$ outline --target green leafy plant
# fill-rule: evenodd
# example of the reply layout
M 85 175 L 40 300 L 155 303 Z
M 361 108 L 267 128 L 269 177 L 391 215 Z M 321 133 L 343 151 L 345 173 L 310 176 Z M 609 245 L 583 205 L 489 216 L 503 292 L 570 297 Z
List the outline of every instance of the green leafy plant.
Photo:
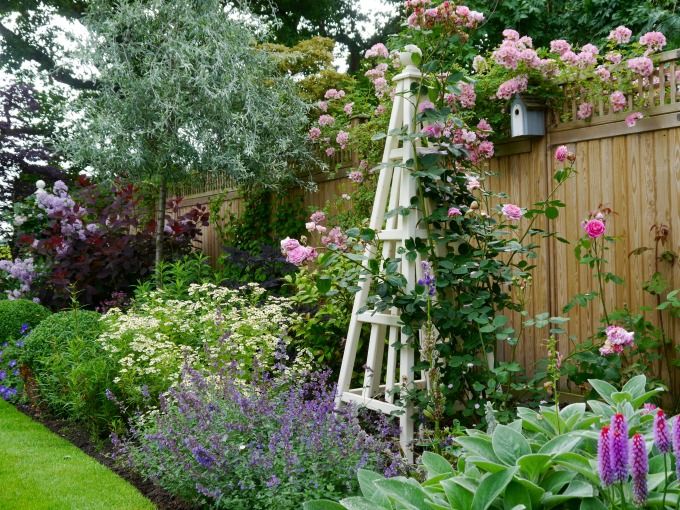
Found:
M 597 448 L 599 427 L 607 424 L 617 412 L 626 419 L 631 434 L 642 433 L 649 443 L 652 437 L 652 418 L 645 404 L 660 393 L 661 389 L 646 391 L 646 376 L 638 375 L 619 390 L 605 381 L 597 380 L 589 381 L 601 399 L 572 404 L 561 409 L 546 405 L 537 410 L 518 407 L 518 419 L 507 425 L 497 424 L 492 431 L 469 429 L 464 436 L 455 438 L 457 462 L 453 465 L 445 458 L 433 452 L 424 452 L 421 460 L 426 473 L 425 481 L 401 477 L 387 479 L 377 473 L 361 470 L 358 476 L 363 496 L 343 499 L 339 504 L 331 501 L 316 501 L 305 504 L 305 510 L 373 509 L 396 510 L 418 510 L 428 508 L 465 510 L 550 508 L 581 509 L 633 508 L 630 486 L 626 483 L 623 501 L 601 482 L 598 472 Z M 657 507 L 664 500 L 674 508 L 680 489 L 677 485 L 664 486 L 666 478 L 672 476 L 670 466 L 664 463 L 663 454 L 654 447 L 650 453 L 647 481 L 649 492 L 647 501 Z
M 111 385 L 114 374 L 114 365 L 97 340 L 104 327 L 97 312 L 74 309 L 51 315 L 41 322 L 25 339 L 25 345 L 21 352 L 21 361 L 29 368 L 28 383 L 36 387 L 38 400 L 36 404 L 43 405 L 55 416 L 72 420 L 85 426 L 92 434 L 97 435 L 120 428 L 121 424 L 116 406 L 106 398 L 105 390 Z
M 347 260 L 337 259 L 334 264 L 329 264 L 322 270 L 301 268 L 298 272 L 285 276 L 286 286 L 291 295 L 291 299 L 297 306 L 301 319 L 291 326 L 290 333 L 295 337 L 298 344 L 307 348 L 318 363 L 324 365 L 337 372 L 342 358 L 344 346 L 340 339 L 346 335 L 358 278 L 358 268 Z M 357 280 L 352 281 L 352 273 Z

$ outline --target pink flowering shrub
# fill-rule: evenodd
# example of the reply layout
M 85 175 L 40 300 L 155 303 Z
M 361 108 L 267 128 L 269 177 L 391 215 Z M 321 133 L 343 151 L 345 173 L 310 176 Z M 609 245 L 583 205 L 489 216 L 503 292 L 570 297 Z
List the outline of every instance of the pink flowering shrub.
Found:
M 659 81 L 652 82 L 652 75 L 655 71 L 652 53 L 660 51 L 666 46 L 666 38 L 661 32 L 649 32 L 640 36 L 639 41 L 634 41 L 632 31 L 623 25 L 611 31 L 605 46 L 601 48 L 589 43 L 578 47 L 563 39 L 552 40 L 548 48 L 534 48 L 532 39 L 511 29 L 504 30 L 502 43 L 487 55 L 476 55 L 473 66 L 476 73 L 476 94 L 484 99 L 481 104 L 483 115 L 499 123 L 508 122 L 507 117 L 489 111 L 499 106 L 487 101 L 491 97 L 501 101 L 508 101 L 518 94 L 525 94 L 543 99 L 548 107 L 558 113 L 563 121 L 591 119 L 594 114 L 594 105 L 604 98 L 608 97 L 609 109 L 603 113 L 620 113 L 626 111 L 631 103 L 633 108 L 647 107 L 644 92 Z M 571 98 L 578 98 L 578 107 L 573 118 L 570 108 L 564 108 L 564 101 L 570 102 Z M 643 78 L 643 94 L 639 90 L 639 78 Z M 666 70 L 666 84 L 670 78 L 670 70 Z M 635 124 L 629 119 L 625 122 L 631 127 Z M 499 125 L 501 133 L 508 128 Z

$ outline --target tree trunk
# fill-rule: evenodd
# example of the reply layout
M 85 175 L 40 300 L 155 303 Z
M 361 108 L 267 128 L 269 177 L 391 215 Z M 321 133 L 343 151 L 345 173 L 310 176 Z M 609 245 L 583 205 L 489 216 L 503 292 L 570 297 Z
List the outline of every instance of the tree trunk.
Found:
M 158 201 L 156 214 L 155 249 L 155 268 L 158 269 L 163 259 L 163 241 L 165 221 L 167 194 L 167 179 L 163 176 L 160 183 Z M 162 287 L 162 280 L 160 272 L 156 271 L 157 287 Z

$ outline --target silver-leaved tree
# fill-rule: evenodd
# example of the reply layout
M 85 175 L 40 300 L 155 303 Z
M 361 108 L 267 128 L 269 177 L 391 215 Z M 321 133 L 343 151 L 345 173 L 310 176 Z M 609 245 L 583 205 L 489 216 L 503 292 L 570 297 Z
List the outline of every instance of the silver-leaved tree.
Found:
M 220 0 L 93 0 L 85 19 L 89 34 L 82 59 L 97 69 L 97 90 L 78 107 L 82 116 L 75 133 L 62 145 L 74 163 L 90 167 L 101 176 L 153 181 L 159 188 L 156 237 L 156 261 L 162 260 L 165 201 L 169 185 L 195 174 L 205 172 L 225 175 L 241 186 L 261 185 L 273 188 L 313 162 L 305 137 L 307 105 L 298 97 L 293 79 L 278 72 L 276 64 L 268 54 L 256 48 L 257 34 L 243 22 L 244 12 L 225 11 Z

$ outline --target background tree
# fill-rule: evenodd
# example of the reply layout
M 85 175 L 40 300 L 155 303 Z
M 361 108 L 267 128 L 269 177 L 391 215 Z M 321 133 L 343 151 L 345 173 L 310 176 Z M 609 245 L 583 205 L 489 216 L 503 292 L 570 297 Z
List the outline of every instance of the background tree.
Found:
M 50 101 L 49 94 L 40 94 L 27 84 L 12 84 L 0 89 L 0 218 L 5 221 L 0 221 L 0 238 L 7 238 L 12 235 L 13 204 L 35 191 L 35 183 L 39 178 L 51 184 L 58 179 L 66 180 L 67 176 L 60 166 L 58 157 L 54 150 L 52 136 L 55 130 L 55 119 L 49 114 L 56 110 L 44 108 L 44 104 Z
M 200 172 L 226 174 L 238 185 L 274 187 L 294 175 L 294 171 L 314 161 L 306 145 L 307 106 L 297 95 L 294 81 L 280 72 L 274 59 L 256 47 L 253 32 L 226 14 L 219 0 L 132 0 L 121 2 L 94 0 L 84 21 L 93 34 L 83 59 L 97 69 L 98 95 L 82 100 L 83 119 L 73 136 L 62 142 L 66 152 L 75 163 L 91 165 L 98 175 L 151 181 L 159 185 L 156 260 L 162 259 L 162 235 L 168 185 Z

